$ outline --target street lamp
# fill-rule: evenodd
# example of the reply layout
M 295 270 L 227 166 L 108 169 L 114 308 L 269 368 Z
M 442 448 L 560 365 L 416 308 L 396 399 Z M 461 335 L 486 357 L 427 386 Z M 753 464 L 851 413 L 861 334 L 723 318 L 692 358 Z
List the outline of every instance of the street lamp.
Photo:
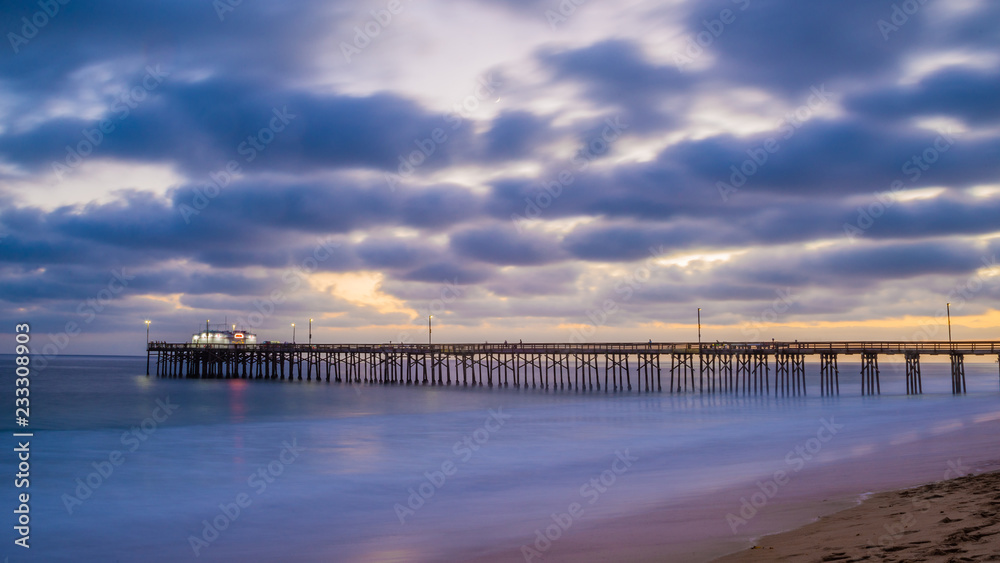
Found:
M 951 346 L 952 340 L 952 335 L 950 315 L 950 303 L 946 304 L 947 309 L 948 329 L 949 343 Z
M 311 347 L 312 335 L 312 326 L 313 320 L 311 317 L 309 320 L 309 344 Z
M 431 345 L 432 343 L 432 321 L 433 315 L 429 315 L 428 318 L 428 344 Z
M 700 316 L 701 308 L 697 308 L 698 328 L 698 347 L 700 353 L 701 347 L 701 323 Z
M 150 372 L 149 369 L 150 360 L 149 347 L 149 337 L 150 325 L 151 321 L 147 319 L 144 321 L 146 326 L 146 333 L 147 355 L 147 365 L 146 367 L 147 371 L 146 375 L 148 376 Z
M 295 343 L 295 323 L 291 323 L 291 326 L 293 330 L 293 346 Z

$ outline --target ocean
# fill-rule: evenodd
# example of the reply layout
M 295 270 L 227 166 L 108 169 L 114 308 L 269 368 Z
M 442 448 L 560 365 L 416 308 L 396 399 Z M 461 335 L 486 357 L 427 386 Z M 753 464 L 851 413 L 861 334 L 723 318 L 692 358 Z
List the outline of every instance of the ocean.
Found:
M 145 357 L 64 356 L 31 378 L 30 428 L 15 427 L 12 398 L 2 422 L 8 452 L 1 457 L 4 554 L 9 562 L 294 561 L 539 561 L 584 560 L 585 549 L 632 549 L 655 534 L 654 560 L 704 561 L 751 544 L 754 537 L 792 527 L 851 503 L 868 491 L 909 486 L 1000 467 L 1000 383 L 996 363 L 967 363 L 968 395 L 951 396 L 947 364 L 924 362 L 924 395 L 906 396 L 901 366 L 882 364 L 881 396 L 860 396 L 859 364 L 841 361 L 840 397 L 819 397 L 818 364 L 806 364 L 810 395 L 801 397 L 554 391 L 449 387 L 392 387 L 297 381 L 175 380 L 145 376 Z M 30 550 L 13 544 L 18 491 L 30 493 Z M 30 488 L 14 489 L 18 431 L 30 431 Z M 13 397 L 13 356 L 0 356 L 0 385 Z

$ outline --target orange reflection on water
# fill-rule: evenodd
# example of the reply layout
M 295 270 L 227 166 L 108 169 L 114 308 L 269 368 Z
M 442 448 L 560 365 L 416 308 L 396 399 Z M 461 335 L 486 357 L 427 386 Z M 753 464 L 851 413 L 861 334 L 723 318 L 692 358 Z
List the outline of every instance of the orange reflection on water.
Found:
M 231 422 L 236 423 L 241 423 L 245 421 L 246 406 L 245 403 L 244 391 L 248 384 L 245 380 L 237 379 L 228 380 L 229 400 L 229 407 Z M 235 429 L 233 446 L 234 452 L 233 461 L 237 464 L 243 464 L 244 460 L 242 456 L 237 454 L 243 451 L 243 436 L 239 433 L 242 429 L 238 427 Z

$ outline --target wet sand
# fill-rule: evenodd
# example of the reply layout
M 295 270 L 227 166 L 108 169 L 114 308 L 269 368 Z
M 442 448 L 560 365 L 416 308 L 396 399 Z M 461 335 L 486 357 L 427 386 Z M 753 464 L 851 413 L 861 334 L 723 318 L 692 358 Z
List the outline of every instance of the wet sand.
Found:
M 718 559 L 716 563 L 741 563 L 783 561 L 793 562 L 922 561 L 1000 561 L 1000 471 L 957 478 L 910 489 L 875 494 L 858 506 L 831 515 L 796 530 L 761 538 L 753 548 Z
M 685 563 L 762 561 L 932 561 L 962 561 L 965 554 L 921 555 L 969 548 L 968 561 L 1000 561 L 984 554 L 1000 553 L 1000 535 L 983 536 L 983 558 L 970 548 L 946 545 L 951 534 L 968 534 L 971 538 L 995 530 L 988 526 L 979 530 L 962 531 L 991 522 L 984 513 L 1000 513 L 1000 449 L 997 443 L 1000 420 L 992 416 L 981 423 L 953 429 L 919 440 L 891 445 L 880 444 L 858 452 L 859 456 L 808 468 L 783 485 L 775 497 L 734 530 L 726 518 L 730 514 L 740 514 L 742 500 L 759 491 L 754 478 L 744 485 L 679 499 L 666 505 L 653 502 L 632 514 L 614 514 L 592 519 L 584 517 L 547 549 L 540 549 L 538 555 L 523 552 L 524 546 L 535 547 L 530 528 L 514 543 L 440 557 L 433 561 L 458 560 L 482 563 L 526 561 L 587 563 L 612 561 Z M 856 528 L 839 527 L 842 518 L 852 518 Z M 862 503 L 864 491 L 888 491 L 875 494 Z M 921 512 L 925 499 L 931 508 Z M 800 538 L 795 534 L 822 534 Z

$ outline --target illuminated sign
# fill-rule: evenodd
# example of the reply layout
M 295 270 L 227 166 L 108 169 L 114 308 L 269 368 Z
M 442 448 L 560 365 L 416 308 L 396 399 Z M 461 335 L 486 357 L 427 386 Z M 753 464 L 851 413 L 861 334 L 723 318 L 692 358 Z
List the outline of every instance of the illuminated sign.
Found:
M 244 338 L 244 334 L 242 333 L 235 333 L 234 336 L 235 339 L 242 339 Z

